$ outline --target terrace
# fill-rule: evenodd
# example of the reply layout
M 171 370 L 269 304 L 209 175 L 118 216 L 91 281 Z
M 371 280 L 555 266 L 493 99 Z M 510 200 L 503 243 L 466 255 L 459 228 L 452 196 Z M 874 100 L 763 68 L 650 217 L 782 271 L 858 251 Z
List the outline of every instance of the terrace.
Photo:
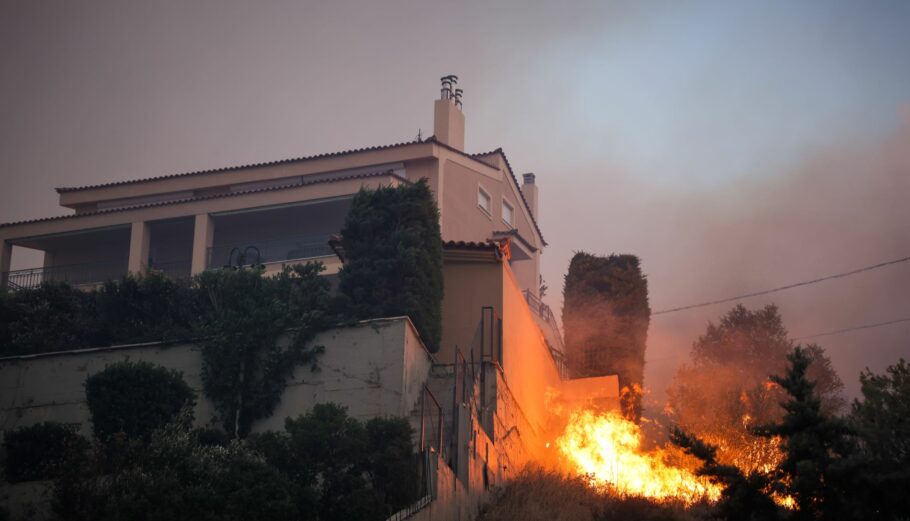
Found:
M 341 263 L 328 244 L 329 236 L 340 232 L 350 201 L 350 196 L 331 200 L 184 217 L 19 239 L 10 242 L 14 247 L 37 251 L 44 258 L 41 266 L 7 271 L 0 274 L 2 285 L 12 290 L 34 288 L 47 281 L 62 281 L 77 287 L 92 288 L 112 279 L 116 280 L 130 272 L 159 271 L 175 279 L 187 278 L 201 270 L 248 264 L 264 265 L 266 273 L 278 272 L 287 264 L 319 260 L 326 265 L 326 275 L 337 273 Z

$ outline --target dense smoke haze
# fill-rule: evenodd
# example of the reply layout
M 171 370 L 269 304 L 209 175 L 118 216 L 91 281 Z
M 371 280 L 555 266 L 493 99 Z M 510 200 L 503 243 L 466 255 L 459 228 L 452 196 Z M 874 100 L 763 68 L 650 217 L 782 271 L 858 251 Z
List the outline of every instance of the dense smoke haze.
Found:
M 639 255 L 654 311 L 765 289 L 910 255 L 910 70 L 907 65 L 910 5 L 900 1 L 707 3 L 703 2 L 495 2 L 282 2 L 202 1 L 182 4 L 108 1 L 50 3 L 0 0 L 0 177 L 0 222 L 62 214 L 52 188 L 139 178 L 294 157 L 409 140 L 430 133 L 439 76 L 456 73 L 465 92 L 466 143 L 469 153 L 503 148 L 517 174 L 535 171 L 540 189 L 540 225 L 548 244 L 542 259 L 550 304 L 559 316 L 562 280 L 574 251 Z M 743 302 L 750 309 L 776 302 L 793 337 L 910 316 L 910 262 Z M 734 303 L 651 317 L 645 381 L 656 401 L 704 326 L 730 309 Z M 910 323 L 812 339 L 826 348 L 851 397 L 858 392 L 857 374 L 866 366 L 878 371 L 910 353 Z M 14 253 L 14 269 L 37 266 L 41 258 Z
M 629 170 L 619 165 L 596 186 L 587 178 L 585 187 L 568 182 L 562 189 L 545 191 L 544 209 L 549 215 L 569 215 L 563 222 L 587 223 L 554 230 L 547 275 L 550 280 L 559 276 L 552 259 L 561 253 L 565 243 L 584 244 L 586 248 L 639 254 L 649 281 L 651 307 L 655 311 L 748 293 L 832 274 L 910 255 L 910 117 L 905 111 L 901 128 L 879 140 L 864 142 L 854 137 L 843 137 L 811 151 L 780 174 L 763 181 L 724 183 L 703 192 L 657 191 L 639 176 L 626 175 Z M 779 304 L 785 325 L 793 338 L 910 316 L 910 263 L 903 263 L 849 277 L 741 301 L 751 309 L 771 303 Z M 679 363 L 687 358 L 693 340 L 736 303 L 728 303 L 652 317 L 649 337 L 645 383 L 657 401 Z M 878 371 L 910 353 L 910 324 L 902 324 L 810 339 L 825 348 L 845 383 L 848 396 L 858 393 L 858 372 L 867 366 Z

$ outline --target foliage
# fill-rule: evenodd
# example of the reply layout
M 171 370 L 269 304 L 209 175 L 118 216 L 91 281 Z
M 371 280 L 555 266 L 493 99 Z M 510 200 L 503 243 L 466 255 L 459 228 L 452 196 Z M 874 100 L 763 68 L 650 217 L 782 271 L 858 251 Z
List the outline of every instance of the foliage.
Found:
M 710 323 L 704 334 L 693 343 L 691 354 L 692 364 L 680 367 L 668 390 L 669 402 L 678 424 L 718 448 L 717 458 L 720 462 L 737 466 L 745 471 L 768 469 L 776 465 L 780 453 L 777 439 L 756 437 L 749 430 L 753 425 L 780 420 L 783 412 L 779 404 L 785 397 L 785 391 L 768 377 L 783 370 L 787 364 L 787 355 L 794 348 L 775 305 L 752 311 L 738 304 L 720 319 L 719 324 Z M 820 393 L 824 412 L 834 413 L 842 406 L 843 400 L 840 395 L 843 385 L 822 348 L 813 344 L 803 350 L 811 361 L 808 373 Z
M 260 270 L 216 270 L 202 273 L 196 280 L 201 297 L 199 333 L 203 359 L 202 377 L 206 396 L 211 399 L 220 415 L 224 429 L 234 437 L 246 437 L 255 420 L 271 415 L 294 368 L 302 364 L 313 363 L 322 348 L 306 346 L 318 333 L 332 323 L 329 310 L 328 282 L 318 274 L 324 269 L 320 263 L 286 267 L 277 277 L 263 277 Z M 285 334 L 289 337 L 285 346 L 279 342 Z
M 147 440 L 153 431 L 174 420 L 182 409 L 194 404 L 195 394 L 182 378 L 182 373 L 143 361 L 133 362 L 125 361 L 106 366 L 104 370 L 88 377 L 85 383 L 86 399 L 91 415 L 94 433 L 100 440 L 107 440 L 116 433 L 123 433 L 130 438 Z
M 78 290 L 62 282 L 46 282 L 34 289 L 21 290 L 11 293 L 0 293 L 0 356 L 11 356 L 72 349 L 103 344 L 105 335 L 99 326 L 96 302 L 92 294 Z
M 116 282 L 108 280 L 94 295 L 108 343 L 134 343 L 154 341 L 168 341 L 188 339 L 192 337 L 192 323 L 195 313 L 193 296 L 188 282 L 170 279 L 161 272 L 152 271 L 137 275 L 129 275 Z
M 81 450 L 88 447 L 88 442 L 77 433 L 77 426 L 53 422 L 46 422 L 6 432 L 4 436 L 4 447 L 6 452 L 5 471 L 8 482 L 16 482 L 49 479 L 55 476 L 67 453 L 72 450 Z
M 365 424 L 348 416 L 344 408 L 333 404 L 318 404 L 305 415 L 286 420 L 286 431 L 257 434 L 248 439 L 251 446 L 265 456 L 266 460 L 280 470 L 298 485 L 298 509 L 320 519 L 364 520 L 387 517 L 416 499 L 416 469 L 410 427 L 406 419 L 372 419 Z
M 910 410 L 910 366 L 902 358 L 898 363 L 888 367 L 884 374 L 875 374 L 867 369 L 860 376 L 862 399 L 854 401 L 849 421 L 858 434 L 861 441 L 861 454 L 868 466 L 858 476 L 861 482 L 858 488 L 866 492 L 864 500 L 870 515 L 880 519 L 898 519 L 910 512 L 910 464 Z
M 849 519 L 857 512 L 851 512 L 847 500 L 853 491 L 850 481 L 851 475 L 856 469 L 856 463 L 849 458 L 854 449 L 851 431 L 842 419 L 828 415 L 822 409 L 821 400 L 815 391 L 815 385 L 808 376 L 808 369 L 813 360 L 806 351 L 798 346 L 788 356 L 789 366 L 783 376 L 773 376 L 772 381 L 779 385 L 787 394 L 788 400 L 782 404 L 785 413 L 780 422 L 765 425 L 755 428 L 756 433 L 765 437 L 779 436 L 782 441 L 783 458 L 771 474 L 775 482 L 775 491 L 792 498 L 796 506 L 796 516 L 801 519 Z
M 181 421 L 155 432 L 147 446 L 129 464 L 115 469 L 110 475 L 104 476 L 101 451 L 97 451 L 92 455 L 72 458 L 67 464 L 69 472 L 55 481 L 55 512 L 64 520 L 99 520 L 174 521 L 287 520 L 298 519 L 293 493 L 293 486 L 284 475 L 264 462 L 262 458 L 238 440 L 223 446 L 203 444 Z
M 563 315 L 566 348 L 570 367 L 576 377 L 618 374 L 621 387 L 626 389 L 623 407 L 629 418 L 638 421 L 641 413 L 641 392 L 644 376 L 644 357 L 651 310 L 648 303 L 647 281 L 641 270 L 639 259 L 633 255 L 612 255 L 605 257 L 579 252 L 572 259 L 565 279 Z
M 376 190 L 362 189 L 354 198 L 341 233 L 346 262 L 339 274 L 341 294 L 347 299 L 346 306 L 351 316 L 357 319 L 370 319 L 380 317 L 409 316 L 427 347 L 434 352 L 438 349 L 441 336 L 441 310 L 443 294 L 442 247 L 438 208 L 426 180 L 422 179 L 416 183 L 394 187 L 382 187 Z

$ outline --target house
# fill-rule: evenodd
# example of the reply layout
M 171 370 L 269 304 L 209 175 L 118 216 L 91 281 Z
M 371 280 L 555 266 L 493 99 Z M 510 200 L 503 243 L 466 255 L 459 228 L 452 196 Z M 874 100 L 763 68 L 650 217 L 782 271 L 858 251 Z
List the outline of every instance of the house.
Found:
M 90 186 L 59 188 L 60 205 L 73 211 L 68 215 L 0 225 L 0 269 L 3 287 L 14 291 L 54 279 L 85 286 L 153 268 L 179 278 L 227 265 L 257 263 L 274 273 L 290 262 L 321 261 L 326 265 L 325 276 L 335 277 L 344 263 L 330 242 L 341 229 L 352 198 L 362 188 L 397 185 L 427 178 L 438 204 L 443 242 L 445 287 L 442 347 L 431 355 L 406 317 L 379 317 L 369 325 L 323 332 L 318 341 L 326 347 L 323 363 L 329 368 L 316 376 L 297 370 L 274 417 L 257 428 L 279 428 L 285 416 L 299 414 L 320 400 L 345 403 L 355 416 L 410 415 L 422 449 L 433 448 L 437 476 L 475 505 L 489 485 L 513 475 L 526 461 L 542 459 L 554 427 L 550 400 L 561 393 L 561 400 L 578 401 L 593 395 L 616 402 L 619 393 L 615 375 L 565 384 L 562 338 L 552 312 L 540 299 L 540 257 L 546 244 L 538 223 L 538 188 L 534 173 L 517 177 L 502 150 L 472 154 L 464 151 L 465 118 L 454 77 L 446 77 L 434 106 L 434 135 L 428 139 L 278 161 Z M 199 359 L 189 346 L 114 346 L 114 347 L 0 359 L 0 383 L 7 397 L 0 404 L 0 422 L 6 428 L 47 420 L 86 422 L 86 407 L 78 398 L 85 373 L 126 357 L 145 359 L 182 370 L 191 384 L 198 387 Z M 13 247 L 44 251 L 44 265 L 26 269 L 9 270 Z M 200 399 L 196 418 L 210 416 L 211 407 Z

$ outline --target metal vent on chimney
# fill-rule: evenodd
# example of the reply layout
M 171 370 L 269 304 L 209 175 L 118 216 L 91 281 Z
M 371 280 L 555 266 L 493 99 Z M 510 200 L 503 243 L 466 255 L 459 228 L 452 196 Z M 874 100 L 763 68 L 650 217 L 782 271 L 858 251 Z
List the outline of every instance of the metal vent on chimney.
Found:
M 441 88 L 441 95 L 440 99 L 449 100 L 457 106 L 455 107 L 462 108 L 462 103 L 463 89 L 455 88 L 458 82 L 458 77 L 455 75 L 447 75 L 440 79 L 442 87 Z

